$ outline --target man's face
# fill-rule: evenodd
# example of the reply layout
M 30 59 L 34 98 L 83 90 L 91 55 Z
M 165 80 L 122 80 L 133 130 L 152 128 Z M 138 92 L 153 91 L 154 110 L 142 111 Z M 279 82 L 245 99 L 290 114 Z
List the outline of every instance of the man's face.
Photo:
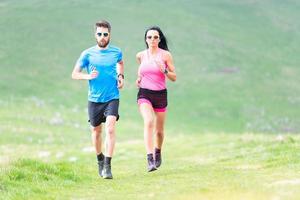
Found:
M 95 36 L 97 43 L 99 47 L 104 48 L 109 44 L 110 38 L 110 34 L 108 30 L 108 28 L 101 27 L 97 27 L 96 29 Z

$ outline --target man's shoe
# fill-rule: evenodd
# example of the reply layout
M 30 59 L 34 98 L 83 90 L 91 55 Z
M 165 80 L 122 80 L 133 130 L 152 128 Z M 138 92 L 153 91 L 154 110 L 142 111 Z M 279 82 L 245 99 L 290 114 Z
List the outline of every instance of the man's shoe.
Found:
M 103 170 L 103 174 L 102 174 L 104 179 L 113 179 L 113 177 L 111 171 L 111 165 L 105 164 Z
M 161 152 L 155 152 L 155 164 L 156 168 L 159 168 L 162 162 L 161 156 Z
M 157 169 L 155 165 L 155 163 L 153 159 L 152 157 L 152 159 L 148 159 L 148 172 L 151 172 L 156 170 Z
M 98 172 L 99 176 L 103 177 L 103 172 L 104 164 L 104 160 L 100 161 L 98 161 Z

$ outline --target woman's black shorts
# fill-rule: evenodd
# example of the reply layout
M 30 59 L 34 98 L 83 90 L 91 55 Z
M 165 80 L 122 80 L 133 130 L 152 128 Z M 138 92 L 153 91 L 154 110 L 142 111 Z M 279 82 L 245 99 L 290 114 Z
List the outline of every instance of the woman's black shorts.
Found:
M 137 95 L 137 98 L 138 104 L 140 100 L 145 99 L 149 101 L 154 109 L 164 109 L 166 108 L 168 103 L 167 96 L 167 89 L 157 91 L 141 88 L 140 88 Z

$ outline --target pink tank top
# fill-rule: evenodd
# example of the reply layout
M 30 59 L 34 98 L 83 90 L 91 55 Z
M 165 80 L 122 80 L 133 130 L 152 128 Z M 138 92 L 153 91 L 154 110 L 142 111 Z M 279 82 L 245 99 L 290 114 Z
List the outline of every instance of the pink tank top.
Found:
M 142 52 L 141 57 L 141 63 L 139 67 L 139 76 L 141 76 L 141 78 L 140 87 L 143 88 L 153 90 L 161 90 L 166 89 L 166 87 L 165 74 L 162 73 L 158 64 L 156 63 L 162 63 L 166 68 L 166 64 L 163 58 L 163 53 L 165 50 L 159 48 L 158 52 L 155 56 L 151 56 L 150 53 L 148 49 Z

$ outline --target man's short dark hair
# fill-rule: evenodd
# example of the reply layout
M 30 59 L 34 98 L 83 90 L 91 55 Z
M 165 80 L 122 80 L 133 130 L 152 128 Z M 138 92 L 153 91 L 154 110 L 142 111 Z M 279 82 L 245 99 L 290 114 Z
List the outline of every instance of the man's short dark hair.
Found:
M 111 31 L 111 27 L 110 23 L 105 20 L 101 20 L 97 22 L 96 22 L 95 26 L 95 30 L 98 28 L 96 27 L 101 27 L 108 28 L 109 33 Z

